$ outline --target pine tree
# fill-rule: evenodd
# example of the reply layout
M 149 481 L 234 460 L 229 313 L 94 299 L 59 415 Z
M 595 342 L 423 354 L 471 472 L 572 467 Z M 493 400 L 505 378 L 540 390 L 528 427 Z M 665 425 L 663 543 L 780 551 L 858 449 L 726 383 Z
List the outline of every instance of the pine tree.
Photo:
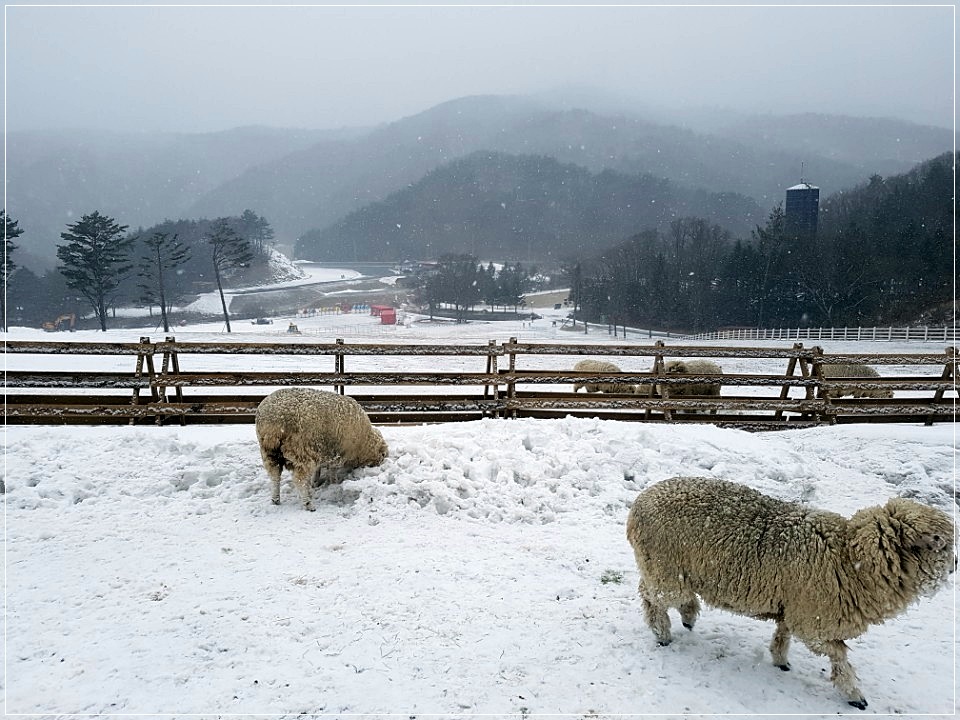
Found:
M 176 233 L 172 236 L 166 233 L 156 232 L 151 236 L 143 241 L 148 253 L 140 260 L 140 270 L 138 274 L 142 281 L 139 285 L 141 292 L 141 300 L 151 304 L 159 304 L 164 332 L 169 332 L 168 312 L 170 307 L 167 282 L 169 274 L 188 261 L 191 255 L 190 248 L 180 242 Z
M 2 285 L 0 296 L 0 329 L 7 331 L 7 299 L 10 278 L 16 269 L 16 265 L 11 257 L 18 246 L 12 241 L 24 232 L 19 228 L 18 222 L 5 215 L 5 209 L 0 209 L 0 214 L 4 227 L 4 244 L 2 269 L 0 269 L 0 281 Z
M 210 251 L 215 277 L 220 298 L 227 332 L 231 332 L 230 320 L 222 284 L 224 274 L 228 273 L 232 270 L 248 266 L 253 257 L 249 241 L 245 238 L 240 236 L 231 226 L 228 218 L 219 218 L 213 222 L 211 233 L 206 239 Z
M 62 264 L 57 268 L 66 279 L 68 286 L 78 292 L 91 303 L 102 330 L 106 331 L 107 308 L 123 278 L 132 266 L 129 257 L 133 239 L 123 236 L 128 226 L 121 226 L 114 219 L 95 212 L 85 215 L 60 235 L 66 243 L 58 246 L 57 255 Z
M 266 257 L 268 253 L 268 248 L 274 237 L 274 231 L 265 217 L 258 215 L 250 209 L 245 209 L 237 221 L 240 234 L 248 239 L 255 255 Z

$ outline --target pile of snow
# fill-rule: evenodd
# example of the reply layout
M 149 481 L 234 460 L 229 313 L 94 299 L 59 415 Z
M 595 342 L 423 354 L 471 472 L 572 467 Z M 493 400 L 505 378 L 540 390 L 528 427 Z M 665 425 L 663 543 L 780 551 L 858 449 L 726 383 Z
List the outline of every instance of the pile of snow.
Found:
M 383 466 L 353 471 L 342 484 L 317 489 L 317 513 L 305 512 L 285 480 L 279 506 L 272 506 L 252 427 L 10 427 L 6 429 L 6 711 L 12 713 L 206 713 L 213 714 L 386 713 L 419 714 L 772 713 L 832 714 L 849 709 L 829 681 L 829 663 L 795 644 L 790 674 L 774 668 L 766 650 L 774 626 L 706 608 L 694 632 L 679 632 L 671 647 L 658 647 L 642 618 L 634 561 L 623 531 L 629 505 L 643 487 L 672 475 L 702 475 L 736 480 L 773 495 L 844 513 L 902 495 L 953 510 L 953 427 L 853 425 L 756 434 L 707 426 L 667 426 L 569 418 L 560 420 L 490 420 L 438 426 L 381 427 L 391 451 Z M 948 713 L 955 707 L 953 599 L 948 589 L 849 644 L 872 712 L 905 714 Z
M 268 265 L 271 272 L 269 281 L 262 284 L 278 283 L 299 280 L 306 278 L 307 274 L 299 264 L 293 261 L 285 255 L 274 248 L 268 248 Z

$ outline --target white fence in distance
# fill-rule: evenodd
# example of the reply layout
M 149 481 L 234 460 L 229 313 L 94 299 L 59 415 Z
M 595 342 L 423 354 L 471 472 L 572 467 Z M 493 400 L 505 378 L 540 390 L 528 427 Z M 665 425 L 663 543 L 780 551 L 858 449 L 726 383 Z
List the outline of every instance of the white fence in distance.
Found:
M 680 336 L 684 340 L 802 340 L 920 342 L 956 342 L 958 333 L 956 327 L 947 326 L 889 327 L 797 328 L 737 328 L 719 331 Z

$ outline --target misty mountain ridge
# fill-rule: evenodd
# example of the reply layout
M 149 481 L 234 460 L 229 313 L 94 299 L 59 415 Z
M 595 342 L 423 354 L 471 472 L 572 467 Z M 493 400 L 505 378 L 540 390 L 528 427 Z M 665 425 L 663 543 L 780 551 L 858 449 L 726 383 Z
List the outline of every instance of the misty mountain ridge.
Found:
M 767 208 L 783 199 L 783 189 L 798 182 L 802 162 L 808 175 L 827 192 L 856 184 L 876 171 L 870 163 L 853 164 L 807 154 L 803 156 L 779 149 L 755 148 L 742 142 L 627 117 L 604 117 L 585 110 L 555 110 L 527 97 L 497 96 L 474 96 L 454 100 L 382 127 L 348 143 L 328 143 L 287 156 L 255 172 L 250 171 L 210 192 L 191 209 L 196 216 L 237 212 L 261 199 L 257 210 L 273 220 L 279 239 L 289 241 L 310 229 L 321 229 L 359 208 L 415 181 L 445 162 L 478 151 L 544 155 L 581 166 L 595 173 L 607 168 L 628 174 L 646 173 L 661 176 L 688 187 L 750 195 Z M 928 155 L 911 160 L 896 160 L 886 164 L 902 172 Z M 934 147 L 942 133 L 932 130 Z
M 765 209 L 782 200 L 784 189 L 798 180 L 802 161 L 805 177 L 827 193 L 851 186 L 876 173 L 900 172 L 953 146 L 951 132 L 897 121 L 813 115 L 778 118 L 753 117 L 711 135 L 626 115 L 608 116 L 524 96 L 474 96 L 453 100 L 381 127 L 315 131 L 252 127 L 207 134 L 128 134 L 69 131 L 57 133 L 8 133 L 8 211 L 26 231 L 20 240 L 22 251 L 51 258 L 65 225 L 95 208 L 134 228 L 174 217 L 211 217 L 236 214 L 249 207 L 268 218 L 282 244 L 290 246 L 306 232 L 330 227 L 352 212 L 415 183 L 436 168 L 477 151 L 546 156 L 598 173 L 607 168 L 626 175 L 653 174 L 683 187 L 750 195 Z
M 364 206 L 326 229 L 308 232 L 297 241 L 296 256 L 308 259 L 333 262 L 366 260 L 397 261 L 418 258 L 436 258 L 449 253 L 463 253 L 506 261 L 556 261 L 608 246 L 642 229 L 666 230 L 675 218 L 696 215 L 736 233 L 745 234 L 762 220 L 763 212 L 755 200 L 746 196 L 689 189 L 653 175 L 628 175 L 607 169 L 595 174 L 576 164 L 560 162 L 551 157 L 478 151 L 429 172 L 422 180 L 381 200 Z

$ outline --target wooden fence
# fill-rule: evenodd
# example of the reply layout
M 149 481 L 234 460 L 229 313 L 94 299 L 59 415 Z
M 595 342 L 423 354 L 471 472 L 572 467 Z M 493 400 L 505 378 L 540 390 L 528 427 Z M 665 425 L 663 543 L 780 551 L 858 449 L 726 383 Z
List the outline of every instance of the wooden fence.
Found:
M 7 424 L 123 424 L 251 423 L 258 403 L 274 388 L 297 385 L 324 388 L 354 396 L 376 424 L 460 421 L 491 417 L 561 417 L 568 415 L 651 422 L 705 422 L 754 429 L 794 427 L 842 422 L 955 422 L 957 349 L 915 354 L 828 354 L 818 347 L 751 348 L 650 345 L 564 345 L 489 341 L 486 345 L 326 343 L 182 343 L 171 337 L 156 343 L 145 337 L 138 343 L 7 342 L 5 414 Z M 712 358 L 720 363 L 764 365 L 763 372 L 725 372 L 721 376 L 665 374 L 664 358 Z M 647 358 L 649 370 L 591 373 L 570 370 L 576 360 L 586 356 L 623 362 L 627 358 Z M 821 368 L 825 363 L 864 363 L 896 370 L 896 374 L 838 380 L 824 379 Z M 828 397 L 838 386 L 894 391 L 893 399 Z M 681 385 L 722 381 L 721 396 L 679 395 Z M 622 383 L 625 392 L 592 394 L 572 391 L 573 383 Z M 79 369 L 84 364 L 107 368 L 129 362 L 129 370 Z M 651 386 L 650 396 L 627 392 L 634 384 Z M 52 364 L 59 369 L 35 369 Z

